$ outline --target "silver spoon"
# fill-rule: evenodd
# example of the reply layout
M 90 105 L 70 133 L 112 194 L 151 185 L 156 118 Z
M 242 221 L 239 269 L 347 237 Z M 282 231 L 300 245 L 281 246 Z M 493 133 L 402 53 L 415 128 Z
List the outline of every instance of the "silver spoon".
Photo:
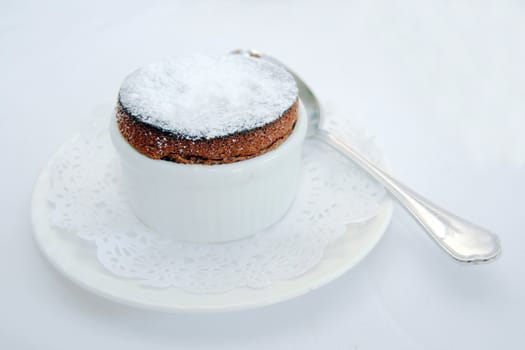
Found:
M 502 251 L 498 237 L 487 230 L 469 222 L 437 206 L 395 179 L 383 170 L 371 162 L 349 145 L 344 143 L 339 137 L 321 128 L 321 112 L 320 103 L 312 91 L 300 77 L 278 60 L 270 56 L 261 54 L 251 50 L 236 50 L 232 53 L 247 55 L 261 58 L 283 67 L 292 74 L 296 81 L 299 91 L 299 96 L 306 110 L 308 117 L 308 137 L 317 138 L 350 159 L 357 164 L 386 188 L 426 231 L 429 235 L 442 249 L 459 262 L 472 263 L 489 262 L 499 256 Z

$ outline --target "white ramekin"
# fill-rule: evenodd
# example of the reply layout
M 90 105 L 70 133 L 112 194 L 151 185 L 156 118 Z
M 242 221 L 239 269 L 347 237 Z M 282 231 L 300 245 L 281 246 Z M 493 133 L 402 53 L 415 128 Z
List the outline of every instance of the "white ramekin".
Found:
M 301 164 L 301 154 L 307 128 L 307 117 L 303 107 L 300 103 L 297 123 L 292 133 L 284 143 L 274 150 L 251 159 L 229 164 L 212 165 L 182 164 L 161 160 L 154 160 L 139 153 L 123 138 L 118 129 L 115 118 L 111 119 L 110 132 L 113 143 L 120 157 L 123 178 L 127 188 L 128 200 L 137 217 L 146 225 L 158 232 L 180 240 L 195 242 L 222 242 L 234 240 L 249 236 L 266 228 L 277 222 L 286 212 L 292 203 L 298 187 Z

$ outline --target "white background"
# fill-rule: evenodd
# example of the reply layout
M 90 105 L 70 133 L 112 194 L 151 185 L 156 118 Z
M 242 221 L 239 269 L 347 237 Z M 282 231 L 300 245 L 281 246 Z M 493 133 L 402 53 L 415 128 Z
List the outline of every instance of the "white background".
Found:
M 525 348 L 525 233 L 523 229 L 525 185 L 525 5 L 524 1 L 276 1 L 128 1 L 109 5 L 104 1 L 91 1 L 84 4 L 0 1 L 0 147 L 2 151 L 0 206 L 0 349 L 294 349 L 493 349 L 497 348 L 520 349 Z M 253 48 L 276 56 L 298 71 L 319 95 L 329 112 L 343 113 L 376 136 L 396 176 L 440 204 L 499 233 L 505 250 L 501 259 L 491 265 L 461 266 L 445 256 L 399 207 L 390 228 L 376 249 L 357 267 L 324 288 L 291 301 L 257 310 L 209 316 L 170 315 L 138 310 L 108 302 L 71 285 L 46 263 L 32 242 L 29 205 L 33 182 L 51 154 L 105 104 L 114 104 L 121 79 L 139 65 L 166 57 L 200 52 L 221 53 L 238 47 Z

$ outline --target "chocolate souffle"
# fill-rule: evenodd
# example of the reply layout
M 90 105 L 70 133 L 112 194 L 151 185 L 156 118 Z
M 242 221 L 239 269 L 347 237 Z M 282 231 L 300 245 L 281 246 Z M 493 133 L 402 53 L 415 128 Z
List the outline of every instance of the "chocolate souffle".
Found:
M 196 56 L 166 61 L 148 65 L 135 71 L 125 79 L 120 89 L 116 116 L 120 133 L 135 150 L 150 158 L 181 163 L 210 165 L 231 163 L 249 159 L 273 150 L 283 143 L 293 131 L 298 115 L 298 91 L 293 77 L 283 68 L 258 58 L 238 55 L 228 55 L 218 57 Z

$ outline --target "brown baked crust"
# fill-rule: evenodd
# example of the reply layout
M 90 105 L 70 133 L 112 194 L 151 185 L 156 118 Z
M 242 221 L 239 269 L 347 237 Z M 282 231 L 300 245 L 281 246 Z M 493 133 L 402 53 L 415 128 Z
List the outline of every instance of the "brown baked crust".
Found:
M 224 137 L 198 140 L 190 140 L 178 135 L 164 131 L 141 121 L 126 112 L 122 105 L 118 102 L 116 116 L 119 130 L 122 135 L 135 150 L 151 159 L 159 159 L 189 164 L 203 164 L 207 165 L 231 163 L 248 159 L 263 154 L 276 148 L 283 143 L 292 132 L 298 117 L 298 100 L 278 119 L 262 127 Z

